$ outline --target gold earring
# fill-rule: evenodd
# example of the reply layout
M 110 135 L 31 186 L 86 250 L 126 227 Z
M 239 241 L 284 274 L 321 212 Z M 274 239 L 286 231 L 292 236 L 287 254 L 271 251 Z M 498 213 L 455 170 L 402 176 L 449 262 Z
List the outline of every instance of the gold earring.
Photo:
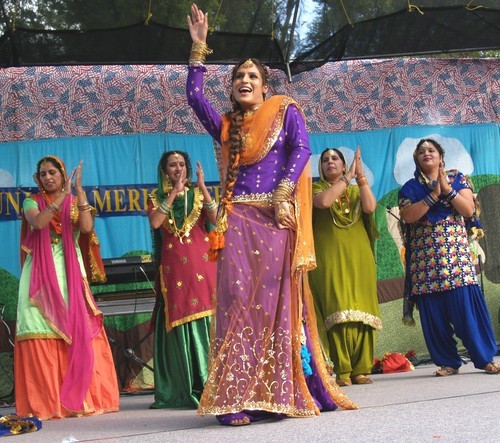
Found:
M 164 179 L 163 180 L 163 186 L 162 186 L 164 194 L 168 195 L 172 190 L 173 188 L 173 184 L 171 180 L 168 176 L 168 175 L 163 172 Z

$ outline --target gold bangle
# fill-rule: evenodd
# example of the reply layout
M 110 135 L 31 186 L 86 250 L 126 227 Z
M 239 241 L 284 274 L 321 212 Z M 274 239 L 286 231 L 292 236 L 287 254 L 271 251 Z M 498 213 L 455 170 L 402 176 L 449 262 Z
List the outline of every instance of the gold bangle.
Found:
M 272 201 L 274 205 L 281 202 L 288 202 L 291 200 L 291 196 L 293 192 L 295 185 L 290 179 L 284 177 L 280 182 L 275 190 L 273 194 Z
M 189 58 L 189 65 L 193 64 L 197 62 L 202 64 L 205 60 L 207 55 L 213 54 L 213 50 L 209 48 L 205 42 L 193 42 Z

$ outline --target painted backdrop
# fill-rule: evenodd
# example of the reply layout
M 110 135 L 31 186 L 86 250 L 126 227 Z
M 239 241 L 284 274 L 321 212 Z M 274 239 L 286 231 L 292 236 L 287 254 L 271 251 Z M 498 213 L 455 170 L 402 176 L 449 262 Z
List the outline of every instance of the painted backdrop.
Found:
M 177 149 L 187 151 L 193 159 L 201 162 L 214 193 L 218 193 L 218 179 L 211 142 L 187 105 L 185 97 L 186 66 L 102 66 L 9 68 L 0 71 L 0 233 L 2 240 L 0 259 L 0 303 L 6 305 L 5 318 L 14 319 L 19 273 L 19 212 L 24 197 L 31 192 L 36 161 L 45 154 L 59 155 L 70 169 L 84 160 L 83 177 L 89 199 L 99 210 L 96 226 L 104 258 L 151 251 L 151 236 L 145 211 L 147 193 L 154 189 L 157 162 L 164 150 Z M 313 168 L 316 172 L 317 154 L 327 147 L 341 148 L 350 162 L 357 145 L 361 146 L 366 172 L 380 206 L 376 215 L 381 237 L 376 246 L 380 299 L 389 300 L 401 297 L 401 279 L 403 275 L 397 226 L 397 190 L 414 173 L 411 153 L 419 138 L 435 136 L 446 149 L 446 167 L 460 169 L 471 176 L 483 207 L 482 218 L 487 234 L 478 246 L 487 292 L 498 295 L 500 257 L 498 217 L 500 210 L 500 161 L 497 154 L 500 143 L 500 72 L 498 59 L 393 59 L 338 62 L 298 75 L 289 83 L 282 71 L 272 71 L 270 93 L 289 94 L 302 105 L 307 120 L 313 153 Z M 209 65 L 205 87 L 207 95 L 221 113 L 227 110 L 230 66 Z M 495 318 L 499 304 L 497 295 L 489 307 Z

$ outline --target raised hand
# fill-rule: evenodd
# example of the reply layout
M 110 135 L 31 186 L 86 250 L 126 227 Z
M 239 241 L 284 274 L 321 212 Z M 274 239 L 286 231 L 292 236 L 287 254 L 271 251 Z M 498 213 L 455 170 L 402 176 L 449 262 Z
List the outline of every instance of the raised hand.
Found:
M 205 187 L 204 171 L 203 170 L 200 162 L 196 162 L 197 170 L 196 168 L 197 184 L 200 189 L 206 188 Z
M 358 163 L 357 156 L 357 150 L 356 152 L 348 172 L 345 174 L 346 178 L 350 181 L 357 175 L 357 161 Z
M 440 162 L 439 167 L 438 174 L 437 183 L 435 191 L 438 195 L 443 194 L 447 194 L 451 191 L 451 187 L 448 181 L 448 179 L 445 171 L 443 162 Z
M 358 176 L 363 175 L 363 171 L 361 155 L 361 151 L 360 146 L 358 146 L 354 156 L 354 158 L 356 162 L 355 172 L 355 176 Z
M 73 180 L 76 176 L 77 183 L 79 181 L 81 188 L 81 170 L 82 162 L 80 162 L 80 164 L 72 170 L 71 174 L 70 174 L 65 183 L 63 193 L 65 197 L 71 194 L 72 192 L 73 182 Z
M 190 33 L 193 43 L 197 43 L 199 42 L 206 43 L 206 40 L 208 32 L 208 13 L 203 13 L 203 11 L 198 8 L 196 4 L 193 3 L 191 7 L 191 15 L 187 15 L 187 21 Z
M 188 181 L 186 177 L 186 168 L 184 168 L 181 172 L 178 179 L 175 182 L 173 188 L 176 192 L 176 194 L 183 191 L 185 186 Z
M 74 171 L 75 179 L 75 189 L 78 191 L 82 189 L 82 174 L 83 160 L 81 160 L 78 165 L 75 169 Z

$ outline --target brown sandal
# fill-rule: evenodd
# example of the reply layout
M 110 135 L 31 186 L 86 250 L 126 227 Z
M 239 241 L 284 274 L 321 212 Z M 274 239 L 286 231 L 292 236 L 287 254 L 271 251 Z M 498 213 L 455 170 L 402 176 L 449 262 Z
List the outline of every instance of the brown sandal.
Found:
M 490 363 L 489 363 L 482 369 L 488 374 L 499 374 L 500 372 L 500 365 L 496 363 L 492 362 Z
M 434 373 L 435 376 L 443 376 L 454 375 L 459 373 L 459 369 L 455 369 L 450 367 L 443 366 L 435 372 Z
M 341 387 L 350 386 L 352 385 L 351 379 L 349 378 L 337 378 L 336 381 L 337 385 Z

